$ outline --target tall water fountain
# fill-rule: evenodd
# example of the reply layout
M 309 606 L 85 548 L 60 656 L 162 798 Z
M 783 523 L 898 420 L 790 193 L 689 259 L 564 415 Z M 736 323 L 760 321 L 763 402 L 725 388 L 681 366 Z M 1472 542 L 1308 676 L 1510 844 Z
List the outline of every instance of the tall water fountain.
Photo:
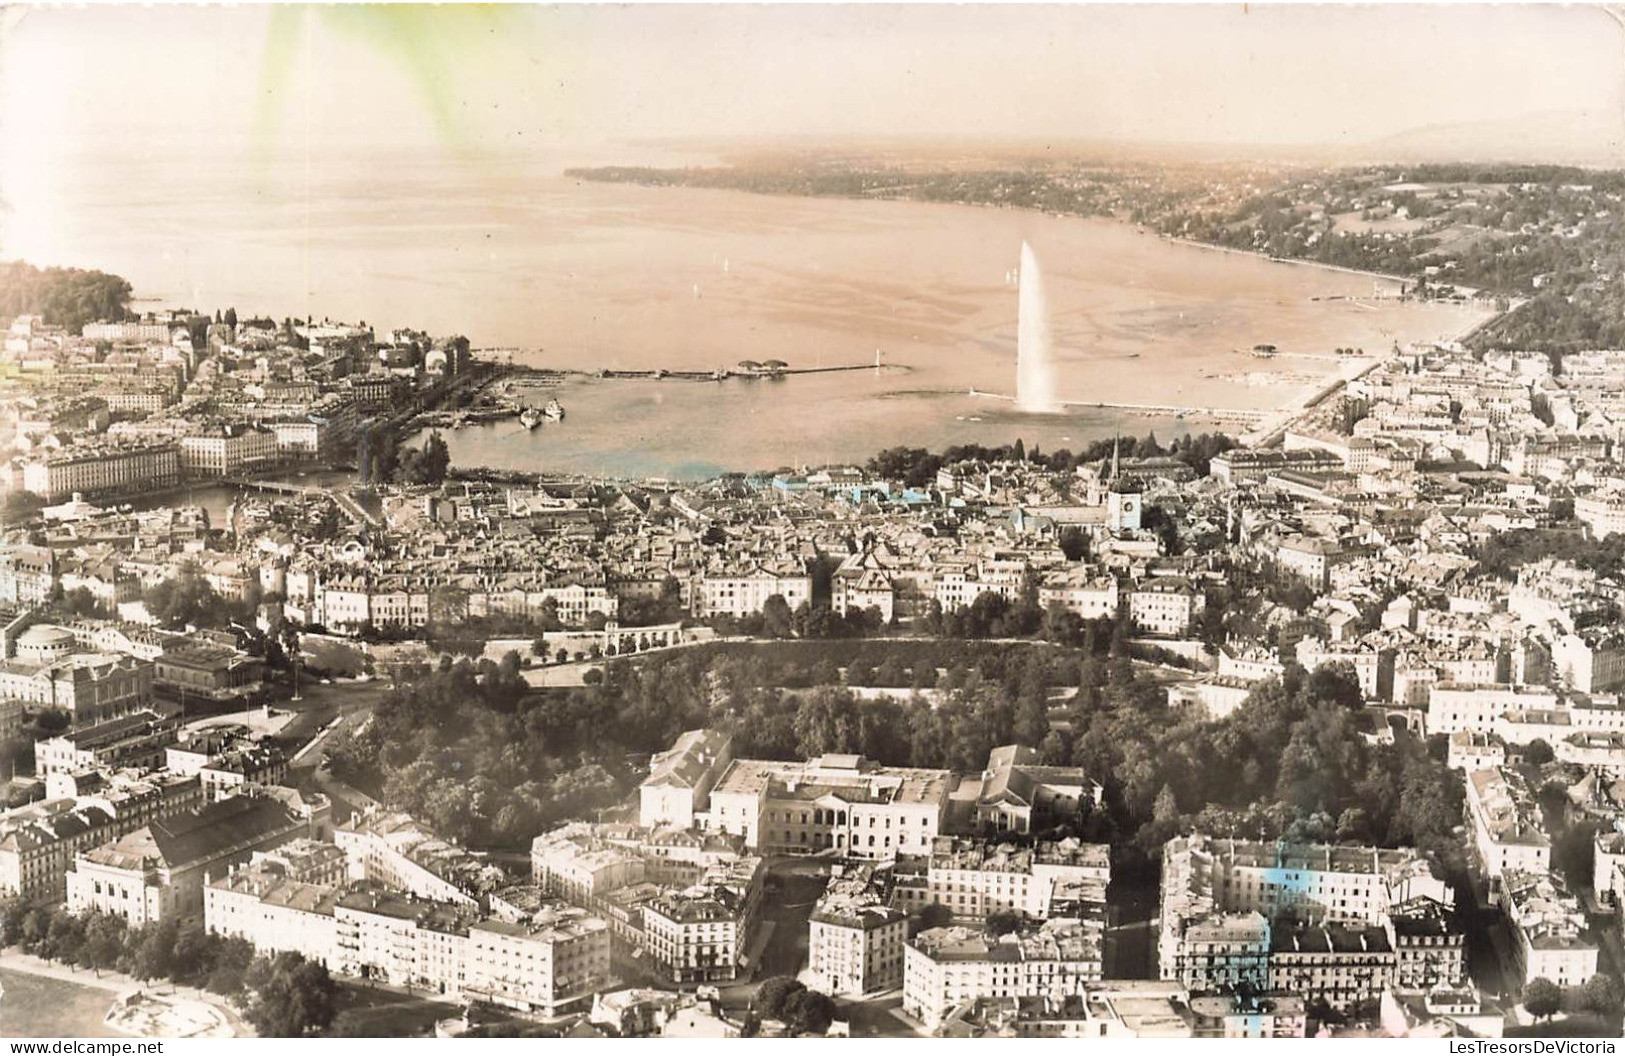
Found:
M 1041 273 L 1033 249 L 1023 241 L 1017 280 L 1019 284 L 1016 396 L 1017 409 L 1025 413 L 1051 414 L 1060 412 L 1062 408 L 1055 395 L 1051 340 Z

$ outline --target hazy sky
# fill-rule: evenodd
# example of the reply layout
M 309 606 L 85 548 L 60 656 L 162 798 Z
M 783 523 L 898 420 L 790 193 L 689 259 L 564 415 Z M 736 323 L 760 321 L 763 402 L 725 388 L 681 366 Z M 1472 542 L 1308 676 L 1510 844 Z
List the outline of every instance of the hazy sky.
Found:
M 1547 6 L 712 6 L 500 8 L 102 8 L 8 11 L 0 78 L 0 176 L 55 143 L 91 141 L 106 150 L 253 144 L 275 150 L 342 139 L 425 148 L 487 149 L 535 141 L 568 144 L 652 136 L 983 134 L 1230 143 L 1365 143 L 1421 127 L 1550 119 L 1616 147 L 1625 103 L 1625 30 L 1602 8 Z

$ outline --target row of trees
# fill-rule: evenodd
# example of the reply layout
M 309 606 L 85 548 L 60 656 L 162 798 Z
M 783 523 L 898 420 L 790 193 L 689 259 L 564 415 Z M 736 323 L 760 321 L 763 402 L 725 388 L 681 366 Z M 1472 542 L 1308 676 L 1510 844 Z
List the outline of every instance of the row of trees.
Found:
M 334 1022 L 336 985 L 325 967 L 293 952 L 259 956 L 244 938 L 226 938 L 207 932 L 196 918 L 179 925 L 173 919 L 130 929 L 122 917 L 97 913 L 77 917 L 62 906 L 33 905 L 19 898 L 0 904 L 0 946 L 20 945 L 27 953 L 97 973 L 113 969 L 144 981 L 163 980 L 200 987 L 234 1000 L 261 1037 L 300 1037 L 326 1030 Z
M 992 447 L 978 444 L 954 445 L 936 455 L 924 448 L 896 447 L 882 450 L 867 462 L 868 472 L 887 479 L 902 479 L 908 487 L 924 488 L 933 485 L 939 469 L 967 461 L 1024 461 L 1052 472 L 1069 473 L 1085 463 L 1097 463 L 1110 458 L 1115 451 L 1121 458 L 1171 457 L 1185 463 L 1199 476 L 1208 475 L 1210 458 L 1236 446 L 1233 438 L 1221 433 L 1186 434 L 1165 445 L 1159 442 L 1153 432 L 1144 436 L 1095 440 L 1077 452 L 1062 448 L 1047 455 L 1017 439 L 1012 444 Z
M 1522 1004 L 1530 1014 L 1540 1020 L 1550 1019 L 1566 1007 L 1616 1021 L 1625 1007 L 1625 997 L 1617 980 L 1607 973 L 1596 973 L 1580 986 L 1572 988 L 1566 993 L 1562 987 L 1546 977 L 1536 977 L 1526 984 L 1521 995 Z

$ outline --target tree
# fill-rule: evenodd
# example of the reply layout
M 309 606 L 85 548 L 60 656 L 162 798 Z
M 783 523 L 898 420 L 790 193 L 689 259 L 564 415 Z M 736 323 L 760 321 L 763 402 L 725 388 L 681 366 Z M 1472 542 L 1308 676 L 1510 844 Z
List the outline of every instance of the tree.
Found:
M 1057 540 L 1059 547 L 1068 561 L 1076 562 L 1081 560 L 1089 554 L 1089 539 L 1079 527 L 1072 525 L 1062 530 Z
M 1622 1008 L 1622 996 L 1619 982 L 1611 975 L 1599 972 L 1590 977 L 1583 985 L 1581 995 L 1582 1004 L 1588 1010 L 1600 1016 L 1610 1017 L 1619 1015 Z
M 1331 704 L 1351 710 L 1358 710 L 1363 707 L 1364 699 L 1357 673 L 1352 664 L 1346 661 L 1336 661 L 1318 666 L 1308 677 L 1307 692 L 1310 700 L 1316 703 Z
M 132 938 L 135 950 L 131 974 L 144 981 L 170 977 L 174 969 L 174 954 L 179 926 L 171 919 L 146 926 Z
M 4 500 L 0 505 L 0 524 L 9 525 L 21 524 L 34 518 L 46 503 L 42 497 L 19 489 L 8 492 Z
M 243 990 L 247 971 L 255 958 L 255 949 L 245 938 L 233 937 L 221 944 L 215 955 L 214 965 L 204 985 L 211 992 L 227 996 L 235 996 Z
M 862 751 L 862 733 L 859 703 L 850 691 L 829 687 L 818 687 L 805 696 L 797 710 L 794 726 L 801 755 L 806 758 L 814 758 L 826 753 L 858 753 Z
M 82 951 L 81 963 L 95 970 L 98 977 L 100 970 L 114 968 L 124 948 L 126 932 L 125 922 L 120 918 L 107 914 L 93 914 L 87 923 Z
M 1529 1014 L 1540 1020 L 1548 1019 L 1560 1010 L 1562 1002 L 1562 993 L 1560 988 L 1550 980 L 1544 977 L 1535 977 L 1523 988 L 1522 1002 Z
M 53 913 L 45 944 L 49 951 L 42 955 L 69 965 L 76 965 L 80 963 L 85 934 L 83 922 L 64 908 Z
M 987 915 L 984 926 L 987 934 L 995 937 L 1007 934 L 1019 932 L 1025 923 L 1025 915 L 1017 911 L 996 911 Z
M 805 990 L 805 986 L 792 976 L 774 976 L 763 982 L 757 992 L 755 1000 L 755 1009 L 764 1019 L 782 1019 L 788 999 L 796 993 Z
M 827 994 L 804 988 L 792 994 L 785 1000 L 782 1017 L 787 1024 L 798 1033 L 824 1035 L 833 1021 L 836 1009 L 833 1001 Z
M 15 945 L 24 938 L 24 923 L 31 909 L 30 903 L 20 896 L 7 899 L 0 907 L 0 947 Z
M 325 966 L 307 960 L 297 953 L 280 953 L 273 959 L 257 958 L 248 973 L 248 985 L 253 992 L 247 1008 L 247 1018 L 261 1037 L 302 1037 L 330 1027 L 335 1015 L 334 999 L 336 987 Z
M 48 325 L 61 326 L 76 334 L 87 323 L 103 320 L 115 321 L 125 319 L 132 291 L 130 283 L 119 276 L 98 271 L 69 268 L 38 268 L 21 261 L 0 264 L 0 315 L 7 318 L 27 314 L 40 314 Z
M 915 916 L 914 921 L 915 933 L 946 926 L 951 923 L 953 916 L 952 912 L 947 906 L 933 902 L 922 907 Z
M 791 635 L 793 628 L 793 614 L 783 594 L 774 593 L 764 601 L 762 611 L 764 635 L 775 638 L 785 638 Z
M 421 449 L 408 449 L 400 454 L 392 479 L 404 484 L 438 486 L 444 482 L 450 464 L 449 451 L 446 443 L 438 432 L 432 432 Z
M 1540 738 L 1536 738 L 1523 748 L 1522 753 L 1523 760 L 1526 764 L 1537 767 L 1544 766 L 1554 760 L 1554 751 L 1548 742 Z
M 38 953 L 47 940 L 52 919 L 51 911 L 44 907 L 35 905 L 29 908 L 23 920 L 21 931 L 21 939 L 23 947 L 28 951 Z
M 1040 686 L 1036 692 L 1024 692 L 1016 707 L 1013 730 L 1015 742 L 1038 749 L 1050 731 L 1047 700 Z
M 219 626 L 229 619 L 229 607 L 210 584 L 195 564 L 188 563 L 181 566 L 172 576 L 148 589 L 143 599 L 148 612 L 168 629 L 181 629 L 188 625 L 205 626 Z
M 172 962 L 174 976 L 177 981 L 197 983 L 207 978 L 210 972 L 216 941 L 204 929 L 202 922 L 196 919 L 190 919 L 179 927 L 173 949 Z

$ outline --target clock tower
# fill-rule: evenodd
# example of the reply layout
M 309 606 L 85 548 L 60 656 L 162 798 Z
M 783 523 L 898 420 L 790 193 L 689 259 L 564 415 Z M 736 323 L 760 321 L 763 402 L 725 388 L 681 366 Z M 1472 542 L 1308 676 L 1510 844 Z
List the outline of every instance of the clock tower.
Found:
M 1143 495 L 1140 484 L 1131 478 L 1119 478 L 1113 482 L 1107 497 L 1107 527 L 1114 534 L 1137 531 L 1141 528 Z

